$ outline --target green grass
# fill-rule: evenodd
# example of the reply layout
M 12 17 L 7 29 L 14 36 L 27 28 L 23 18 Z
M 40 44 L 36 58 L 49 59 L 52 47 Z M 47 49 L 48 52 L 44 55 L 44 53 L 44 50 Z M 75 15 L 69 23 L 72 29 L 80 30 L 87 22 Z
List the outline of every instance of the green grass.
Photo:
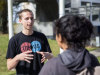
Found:
M 7 72 L 0 72 L 0 75 L 15 75 L 17 73 L 14 71 L 11 71 Z
M 97 49 L 100 48 L 100 47 L 93 47 L 89 46 L 91 47 L 87 47 L 85 48 L 89 51 L 92 51 Z
M 99 62 L 100 64 L 100 57 L 97 58 Z
M 4 35 L 0 35 L 0 75 L 15 75 L 15 71 L 10 71 L 7 69 L 7 65 L 6 62 L 7 64 L 6 57 L 7 49 L 9 38 L 8 34 Z M 57 40 L 52 40 L 48 39 L 52 52 L 55 57 L 59 54 L 60 50 L 60 49 L 56 41 Z M 98 48 L 96 47 L 85 47 L 90 51 Z M 100 57 L 98 57 L 99 63 L 100 61 Z
M 10 71 L 7 69 L 6 58 L 7 49 L 9 37 L 8 35 L 0 35 L 0 75 L 14 75 L 16 73 L 12 71 Z
M 49 44 L 51 49 L 54 56 L 55 58 L 60 52 L 60 48 L 55 40 L 52 40 L 48 39 Z

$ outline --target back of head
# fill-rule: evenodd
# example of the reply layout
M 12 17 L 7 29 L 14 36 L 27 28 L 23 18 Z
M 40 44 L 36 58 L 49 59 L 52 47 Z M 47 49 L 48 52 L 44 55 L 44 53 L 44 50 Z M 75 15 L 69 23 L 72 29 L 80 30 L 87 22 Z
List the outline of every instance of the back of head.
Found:
M 58 34 L 56 35 L 61 34 L 62 38 L 65 38 L 68 43 L 68 47 L 72 47 L 76 49 L 82 47 L 86 46 L 85 45 L 86 41 L 90 39 L 91 35 L 93 32 L 93 26 L 91 22 L 85 17 L 81 16 L 76 16 L 68 15 L 70 16 L 66 15 L 62 17 L 56 21 L 55 26 L 56 34 Z

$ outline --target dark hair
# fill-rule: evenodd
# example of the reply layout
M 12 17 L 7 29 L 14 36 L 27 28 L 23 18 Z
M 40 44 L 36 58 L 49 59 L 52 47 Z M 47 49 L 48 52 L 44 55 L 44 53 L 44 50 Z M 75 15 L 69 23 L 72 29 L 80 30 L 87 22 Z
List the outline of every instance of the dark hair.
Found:
M 85 44 L 87 40 L 90 40 L 91 35 L 93 32 L 93 26 L 91 22 L 85 17 L 81 16 L 76 16 L 72 15 L 74 16 L 70 15 L 69 16 L 67 15 L 64 16 L 57 20 L 55 24 L 55 28 L 57 36 L 60 34 L 61 34 L 62 38 L 65 38 L 68 43 L 69 44 L 67 44 L 69 48 L 73 48 L 72 47 L 77 51 L 78 48 L 85 47 Z
M 24 10 L 20 10 L 20 11 L 16 13 L 19 15 L 19 19 L 21 19 L 23 11 L 24 12 L 29 12 L 33 14 L 33 12 L 29 9 L 22 9 Z

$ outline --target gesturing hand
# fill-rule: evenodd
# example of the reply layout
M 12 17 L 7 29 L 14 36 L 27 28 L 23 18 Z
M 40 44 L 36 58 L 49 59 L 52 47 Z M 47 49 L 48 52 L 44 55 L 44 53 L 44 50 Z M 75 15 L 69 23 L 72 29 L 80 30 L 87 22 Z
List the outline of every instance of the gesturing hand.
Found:
M 30 63 L 32 62 L 28 61 L 33 59 L 33 54 L 29 54 L 33 52 L 31 51 L 26 51 L 28 52 L 24 52 L 22 53 L 17 55 L 19 60 L 23 61 L 23 60 L 29 63 Z
M 42 55 L 41 63 L 43 63 L 46 59 L 50 59 L 54 56 L 50 53 L 48 52 L 42 52 L 36 51 L 37 53 Z

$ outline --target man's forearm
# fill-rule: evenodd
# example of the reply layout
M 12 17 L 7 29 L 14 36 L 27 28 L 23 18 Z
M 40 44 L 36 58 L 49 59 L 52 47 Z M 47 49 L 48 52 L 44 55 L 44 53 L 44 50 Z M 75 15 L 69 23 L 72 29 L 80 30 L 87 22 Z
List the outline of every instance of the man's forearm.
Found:
M 7 68 L 10 70 L 14 68 L 15 68 L 19 61 L 18 56 L 17 58 L 17 54 L 13 59 L 11 58 L 7 59 Z

